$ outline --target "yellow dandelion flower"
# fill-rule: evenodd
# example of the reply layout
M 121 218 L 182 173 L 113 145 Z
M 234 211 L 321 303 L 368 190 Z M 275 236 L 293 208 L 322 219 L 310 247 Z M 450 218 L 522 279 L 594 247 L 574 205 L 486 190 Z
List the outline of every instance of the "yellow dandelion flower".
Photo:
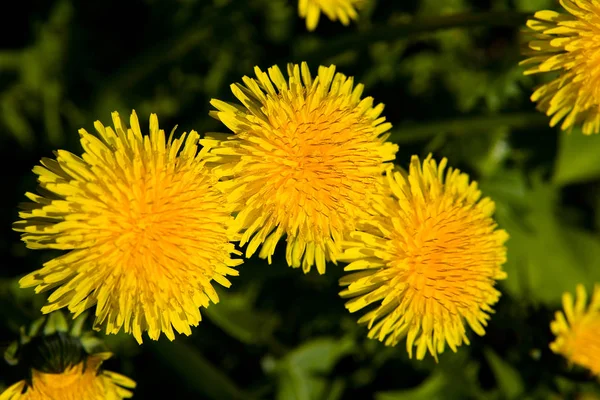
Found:
M 98 353 L 87 357 L 84 361 L 68 367 L 59 373 L 47 373 L 33 369 L 30 383 L 23 381 L 18 382 L 8 388 L 0 396 L 0 400 L 113 400 L 118 400 L 132 397 L 133 393 L 129 389 L 135 388 L 136 383 L 125 376 L 114 372 L 103 370 L 101 366 L 102 362 L 111 357 L 111 353 Z
M 46 314 L 66 306 L 76 316 L 95 305 L 95 329 L 106 323 L 106 333 L 116 333 L 122 328 L 142 343 L 142 331 L 147 331 L 150 338 L 157 339 L 162 331 L 169 339 L 174 340 L 173 327 L 178 333 L 191 334 L 190 325 L 196 326 L 201 319 L 199 308 L 219 301 L 212 280 L 227 287 L 231 284 L 224 276 L 239 274 L 233 268 L 243 261 L 230 258 L 231 253 L 238 254 L 229 240 L 228 226 L 232 220 L 231 207 L 216 186 L 217 179 L 204 165 L 207 148 L 197 152 L 199 136 L 194 130 L 178 139 L 166 138 L 155 114 L 150 116 L 150 135 L 142 135 L 136 113 L 132 112 L 129 129 L 123 125 L 116 111 L 112 116 L 114 128 L 103 126 L 98 120 L 94 125 L 99 134 L 95 136 L 83 129 L 79 131 L 84 154 L 80 157 L 59 149 L 56 160 L 45 158 L 33 170 L 40 184 L 40 194 L 25 194 L 33 203 L 26 203 L 13 229 L 23 232 L 22 239 L 30 249 L 70 250 L 20 280 L 21 287 L 35 287 L 36 293 L 59 287 L 48 297 L 48 304 L 41 309 Z
M 363 85 L 354 86 L 353 79 L 335 72 L 335 66 L 319 68 L 317 77 L 313 79 L 305 62 L 301 66 L 288 64 L 289 82 L 277 66 L 269 68 L 268 74 L 255 67 L 257 79 L 243 77 L 244 86 L 237 84 L 231 86 L 233 93 L 245 107 L 213 99 L 211 103 L 218 110 L 211 113 L 236 134 L 234 136 L 218 135 L 201 140 L 202 144 L 213 147 L 211 161 L 219 164 L 214 171 L 225 179 L 222 183 L 231 201 L 239 205 L 234 227 L 243 233 L 240 245 L 248 244 L 245 255 L 249 257 L 262 245 L 259 257 L 270 259 L 281 236 L 287 234 L 286 260 L 289 265 L 302 268 L 307 273 L 315 263 L 319 273 L 324 273 L 326 260 L 335 261 L 335 255 L 339 250 L 336 243 L 348 232 L 354 230 L 356 218 L 363 214 L 369 197 L 380 191 L 383 173 L 395 156 L 398 146 L 385 142 L 391 125 L 381 116 L 383 104 L 374 107 L 371 96 L 361 100 Z
M 339 19 L 344 26 L 349 25 L 350 21 L 358 19 L 357 6 L 361 5 L 366 0 L 299 0 L 298 7 L 300 17 L 305 18 L 307 29 L 312 32 L 317 27 L 321 12 L 323 12 L 330 20 L 335 21 Z
M 582 124 L 582 132 L 587 135 L 600 132 L 600 70 L 598 62 L 600 58 L 600 42 L 598 34 L 600 27 L 600 4 L 587 0 L 560 0 L 561 5 L 569 14 L 546 10 L 536 12 L 533 18 L 527 22 L 527 26 L 535 33 L 528 46 L 533 50 L 532 56 L 520 64 L 533 66 L 526 70 L 524 74 L 531 74 L 555 71 L 559 72 L 559 76 L 538 88 L 531 96 L 531 100 L 538 103 L 538 108 L 551 117 L 550 126 L 554 126 L 562 120 L 561 130 L 570 130 L 573 126 Z
M 465 332 L 464 319 L 478 335 L 484 335 L 492 305 L 498 301 L 500 294 L 494 287 L 496 281 L 507 277 L 501 267 L 507 258 L 504 243 L 508 237 L 506 231 L 497 229 L 492 216 L 495 205 L 489 198 L 482 198 L 475 181 L 470 183 L 468 175 L 450 167 L 444 175 L 447 161 L 444 157 L 439 166 L 429 155 L 421 165 L 418 156 L 412 156 L 408 175 L 404 171 L 388 173 L 390 196 L 374 207 L 380 216 L 364 222 L 343 245 L 345 250 L 338 260 L 350 262 L 344 271 L 356 271 L 342 278 L 340 284 L 348 287 L 339 294 L 343 297 L 352 297 L 345 305 L 351 313 L 375 304 L 358 322 L 368 324 L 370 338 L 376 338 L 388 345 L 395 345 L 406 336 L 406 347 L 410 358 L 415 345 L 417 359 L 422 359 L 428 350 L 437 361 L 437 354 L 443 352 L 446 343 L 454 351 L 463 343 L 470 344 Z
M 564 312 L 556 311 L 555 319 L 551 324 L 551 329 L 557 339 L 549 345 L 554 353 L 563 355 L 566 359 L 573 363 L 588 369 L 595 375 L 600 377 L 600 284 L 596 284 L 593 293 L 590 304 L 587 306 L 587 294 L 583 285 L 578 285 L 576 289 L 576 299 L 575 303 L 571 293 L 564 293 L 562 299 Z

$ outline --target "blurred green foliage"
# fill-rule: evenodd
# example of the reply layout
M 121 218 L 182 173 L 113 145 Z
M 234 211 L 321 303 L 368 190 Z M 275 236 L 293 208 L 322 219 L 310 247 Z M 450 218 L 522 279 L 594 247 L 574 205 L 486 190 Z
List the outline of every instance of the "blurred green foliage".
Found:
M 591 377 L 549 351 L 549 323 L 564 291 L 573 291 L 578 282 L 589 288 L 600 279 L 600 136 L 585 137 L 575 130 L 569 134 L 548 127 L 548 119 L 536 111 L 528 96 L 543 78 L 524 77 L 518 65 L 524 45 L 520 33 L 528 13 L 557 6 L 554 0 L 373 0 L 362 12 L 359 21 L 346 28 L 323 17 L 315 33 L 308 33 L 297 15 L 295 0 L 144 0 L 91 2 L 36 0 L 18 3 L 13 14 L 18 30 L 4 26 L 0 41 L 0 158 L 6 183 L 0 209 L 2 267 L 0 277 L 0 343 L 7 345 L 18 337 L 19 327 L 37 319 L 45 296 L 17 288 L 16 279 L 54 256 L 51 252 L 27 252 L 11 228 L 24 192 L 35 188 L 32 166 L 59 147 L 79 153 L 78 128 L 92 129 L 93 120 L 109 121 L 111 110 L 127 116 L 132 108 L 143 118 L 154 111 L 167 131 L 178 123 L 180 131 L 212 131 L 225 129 L 208 116 L 210 98 L 233 99 L 228 85 L 260 68 L 307 60 L 314 71 L 319 64 L 336 63 L 339 70 L 366 84 L 366 94 L 386 104 L 385 117 L 394 124 L 391 140 L 401 144 L 397 163 L 405 167 L 412 154 L 448 157 L 450 165 L 466 170 L 496 203 L 496 220 L 512 236 L 508 244 L 507 280 L 499 283 L 503 294 L 483 338 L 471 334 L 472 345 L 442 354 L 439 364 L 428 358 L 421 362 L 409 360 L 402 343 L 393 349 L 366 338 L 366 328 L 356 325 L 356 316 L 348 314 L 337 294 L 341 266 L 330 265 L 324 277 L 287 268 L 279 250 L 271 266 L 258 259 L 247 260 L 229 291 L 222 290 L 220 303 L 203 312 L 204 320 L 191 336 L 137 345 L 131 337 L 123 334 L 103 338 L 116 357 L 106 363 L 108 369 L 124 373 L 137 381 L 136 398 L 148 398 L 156 393 L 170 393 L 169 398 L 315 400 L 356 399 L 396 400 L 411 399 L 549 399 L 600 398 L 600 385 Z M 0 389 L 22 378 L 23 370 L 1 365 Z

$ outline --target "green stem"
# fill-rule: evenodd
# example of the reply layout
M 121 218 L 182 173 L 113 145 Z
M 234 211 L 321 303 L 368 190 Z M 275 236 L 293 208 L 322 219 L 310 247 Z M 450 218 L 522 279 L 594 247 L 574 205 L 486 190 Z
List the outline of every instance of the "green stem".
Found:
M 313 49 L 296 51 L 294 59 L 306 61 L 319 61 L 325 57 L 337 54 L 345 50 L 368 46 L 374 42 L 401 39 L 409 36 L 427 33 L 445 29 L 469 27 L 489 27 L 516 26 L 523 25 L 531 13 L 505 11 L 501 12 L 465 13 L 432 17 L 417 17 L 407 22 L 397 23 L 393 25 L 385 25 L 377 26 L 367 31 L 348 34 L 335 39 L 329 40 L 323 45 Z
M 490 129 L 504 126 L 514 129 L 523 129 L 547 126 L 549 123 L 548 117 L 541 113 L 522 112 L 524 113 L 512 113 L 499 115 L 485 116 L 469 117 L 437 121 L 424 124 L 409 124 L 393 129 L 389 141 L 396 143 L 408 143 L 426 139 L 441 133 L 448 133 L 457 135 L 464 134 L 487 133 Z

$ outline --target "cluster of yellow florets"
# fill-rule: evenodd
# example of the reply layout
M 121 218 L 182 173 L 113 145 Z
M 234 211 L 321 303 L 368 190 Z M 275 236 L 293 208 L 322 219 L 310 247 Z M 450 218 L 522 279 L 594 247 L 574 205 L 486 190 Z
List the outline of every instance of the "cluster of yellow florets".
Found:
M 128 128 L 117 113 L 113 113 L 113 128 L 95 123 L 96 136 L 81 129 L 82 157 L 60 150 L 55 160 L 45 159 L 34 170 L 45 195 L 26 193 L 30 201 L 15 224 L 29 248 L 47 248 L 67 251 L 19 281 L 23 287 L 35 287 L 37 293 L 53 289 L 43 313 L 65 308 L 76 316 L 95 305 L 96 327 L 104 326 L 107 334 L 125 330 L 141 342 L 143 331 L 156 340 L 162 332 L 172 341 L 175 331 L 189 335 L 200 320 L 199 308 L 219 301 L 213 283 L 230 286 L 227 276 L 236 276 L 241 254 L 233 245 L 236 241 L 249 258 L 259 249 L 259 256 L 270 261 L 281 239 L 286 238 L 286 263 L 307 273 L 314 267 L 323 275 L 327 262 L 348 262 L 347 271 L 352 272 L 341 280 L 349 311 L 376 306 L 360 320 L 370 325 L 370 335 L 393 345 L 406 335 L 409 355 L 415 345 L 419 359 L 428 351 L 436 358 L 446 344 L 453 350 L 467 340 L 465 322 L 482 336 L 491 308 L 501 295 L 494 287 L 497 280 L 504 278 L 506 232 L 497 229 L 492 218 L 494 203 L 482 195 L 466 175 L 428 157 L 422 164 L 415 155 L 408 171 L 392 171 L 398 146 L 386 141 L 391 124 L 382 117 L 383 105 L 362 97 L 363 86 L 335 70 L 335 66 L 320 67 L 314 77 L 306 64 L 288 66 L 287 77 L 275 66 L 264 72 L 256 67 L 256 78 L 245 77 L 231 89 L 243 106 L 214 100 L 212 115 L 229 128 L 233 134 L 206 134 L 202 140 L 195 131 L 175 139 L 159 128 L 156 115 L 150 117 L 150 134 L 144 136 L 134 111 Z

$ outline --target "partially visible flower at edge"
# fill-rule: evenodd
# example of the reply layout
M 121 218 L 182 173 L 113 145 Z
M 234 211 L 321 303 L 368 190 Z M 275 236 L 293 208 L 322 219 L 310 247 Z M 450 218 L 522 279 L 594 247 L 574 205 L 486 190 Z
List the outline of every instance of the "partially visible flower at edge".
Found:
M 564 312 L 556 311 L 555 317 L 550 326 L 552 331 L 556 338 L 549 346 L 552 351 L 563 356 L 570 362 L 588 369 L 595 375 L 600 377 L 600 284 L 595 285 L 590 303 L 587 306 L 587 294 L 584 286 L 580 284 L 576 289 L 576 301 L 569 292 L 563 294 L 562 300 Z
M 555 71 L 560 75 L 549 82 L 542 85 L 533 92 L 531 100 L 538 103 L 538 109 L 551 116 L 550 126 L 555 126 L 562 120 L 561 129 L 570 131 L 573 127 L 582 124 L 582 132 L 588 135 L 600 132 L 600 42 L 597 37 L 600 26 L 600 4 L 586 0 L 560 0 L 561 5 L 569 14 L 546 10 L 536 12 L 533 18 L 527 21 L 527 25 L 532 31 L 529 45 L 531 57 L 521 62 L 521 65 L 531 66 L 525 71 L 525 75 Z
M 63 371 L 50 373 L 42 372 L 35 369 L 32 370 L 31 383 L 23 380 L 16 383 L 5 390 L 0 396 L 0 400 L 46 400 L 50 399 L 73 400 L 118 400 L 132 397 L 133 393 L 129 389 L 135 388 L 136 383 L 126 376 L 110 371 L 105 370 L 101 368 L 102 362 L 111 357 L 112 353 L 99 353 L 88 356 L 78 364 L 69 366 Z
M 321 12 L 323 12 L 330 20 L 335 21 L 339 19 L 343 25 L 348 26 L 351 20 L 356 20 L 358 17 L 357 7 L 363 4 L 367 0 L 299 0 L 298 5 L 298 9 L 300 17 L 305 18 L 307 28 L 310 32 L 317 28 Z
M 363 222 L 342 246 L 345 251 L 339 257 L 340 261 L 349 262 L 344 271 L 352 272 L 340 279 L 340 284 L 348 287 L 339 294 L 350 299 L 345 305 L 351 313 L 366 308 L 371 309 L 357 322 L 369 325 L 368 337 L 384 341 L 386 345 L 395 345 L 406 336 L 406 348 L 410 358 L 416 345 L 416 359 L 423 359 L 427 351 L 437 360 L 437 355 L 443 352 L 446 344 L 454 351 L 463 343 L 469 344 L 464 325 L 464 319 L 478 335 L 484 335 L 491 308 L 499 299 L 501 293 L 494 287 L 497 280 L 507 278 L 501 266 L 506 260 L 506 249 L 504 244 L 509 235 L 498 227 L 492 218 L 495 206 L 491 198 L 482 198 L 475 182 L 469 183 L 468 175 L 450 167 L 444 174 L 447 162 L 444 158 L 439 165 L 429 155 L 421 164 L 417 156 L 413 155 L 408 172 L 388 172 L 389 197 L 375 207 L 380 215 Z
M 87 312 L 69 323 L 60 309 L 33 322 L 27 327 L 21 326 L 19 338 L 6 349 L 3 357 L 11 365 L 21 365 L 27 372 L 27 378 L 12 385 L 0 394 L 0 400 L 118 400 L 132 397 L 133 393 L 129 389 L 136 388 L 136 383 L 124 375 L 102 369 L 101 363 L 112 355 L 101 340 L 90 332 L 83 329 Z
M 79 132 L 84 153 L 80 157 L 63 150 L 56 151 L 56 160 L 45 158 L 33 170 L 40 184 L 39 194 L 25 193 L 31 202 L 23 205 L 14 229 L 20 232 L 28 248 L 65 250 L 69 252 L 45 263 L 43 268 L 29 274 L 20 280 L 21 287 L 34 287 L 37 293 L 56 288 L 41 311 L 47 313 L 66 307 L 76 316 L 95 305 L 95 329 L 105 324 L 107 334 L 116 333 L 122 328 L 142 343 L 142 332 L 147 331 L 150 338 L 157 339 L 163 331 L 170 340 L 174 339 L 173 329 L 188 336 L 201 319 L 199 308 L 219 301 L 212 281 L 227 287 L 231 284 L 226 276 L 239 274 L 233 267 L 242 263 L 242 259 L 232 259 L 230 254 L 239 254 L 230 240 L 234 234 L 229 230 L 232 207 L 216 187 L 217 179 L 204 165 L 208 147 L 198 152 L 199 135 L 194 131 L 173 140 L 173 131 L 167 140 L 155 114 L 150 116 L 150 135 L 142 135 L 137 116 L 133 111 L 130 120 L 131 128 L 126 128 L 116 112 L 112 114 L 114 128 L 103 126 L 98 120 L 94 125 L 99 135 L 92 135 L 82 128 Z
M 276 65 L 266 73 L 255 67 L 256 79 L 246 77 L 242 79 L 245 85 L 233 84 L 231 90 L 244 106 L 213 99 L 211 103 L 217 110 L 210 113 L 230 129 L 235 135 L 209 133 L 199 143 L 210 147 L 215 172 L 221 177 L 223 191 L 229 194 L 229 201 L 237 203 L 234 230 L 241 232 L 240 246 L 247 244 L 246 257 L 250 257 L 261 246 L 260 257 L 270 260 L 282 235 L 287 234 L 286 260 L 289 266 L 302 268 L 307 273 L 315 263 L 319 273 L 324 273 L 327 260 L 335 261 L 339 247 L 337 243 L 347 233 L 354 230 L 357 219 L 366 213 L 369 198 L 380 194 L 383 186 L 383 172 L 391 167 L 398 146 L 386 141 L 391 124 L 382 117 L 383 103 L 373 107 L 372 97 L 361 99 L 363 84 L 354 85 L 353 78 L 335 72 L 335 66 L 319 67 L 317 76 L 313 78 L 306 63 L 288 65 L 288 80 Z

